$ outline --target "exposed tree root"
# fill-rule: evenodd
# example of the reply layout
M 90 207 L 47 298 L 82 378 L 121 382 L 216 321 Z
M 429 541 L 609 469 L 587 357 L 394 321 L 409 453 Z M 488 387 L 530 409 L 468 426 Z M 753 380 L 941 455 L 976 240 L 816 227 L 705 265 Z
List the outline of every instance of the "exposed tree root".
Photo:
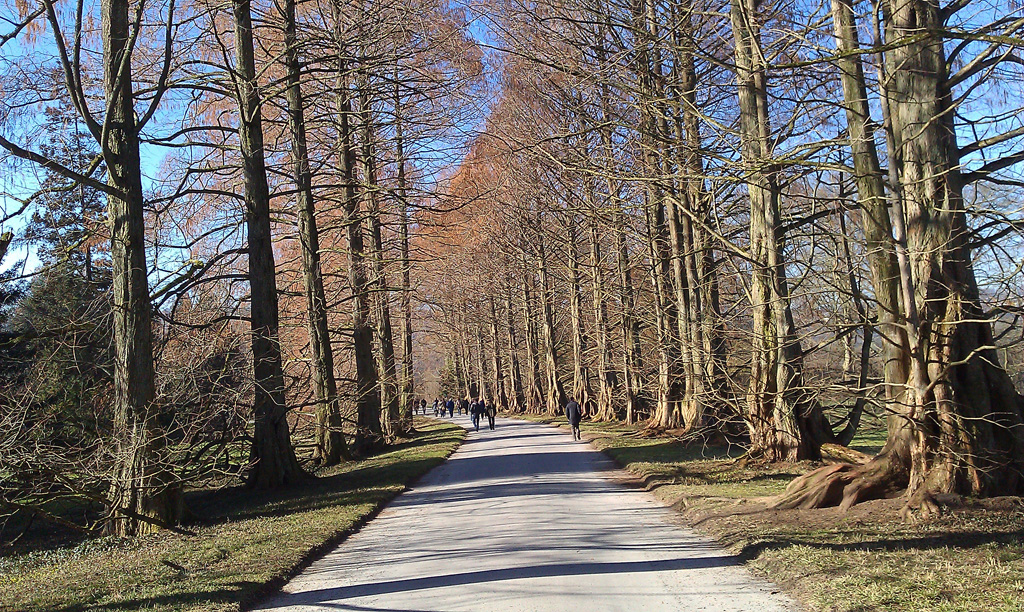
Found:
M 855 465 L 846 463 L 823 466 L 793 480 L 787 487 L 785 491 L 770 503 L 770 507 L 778 509 L 801 509 L 822 508 L 839 506 L 844 512 L 857 503 L 870 500 L 896 497 L 906 490 L 907 483 L 905 472 L 889 460 L 889 455 L 883 454 L 862 465 Z

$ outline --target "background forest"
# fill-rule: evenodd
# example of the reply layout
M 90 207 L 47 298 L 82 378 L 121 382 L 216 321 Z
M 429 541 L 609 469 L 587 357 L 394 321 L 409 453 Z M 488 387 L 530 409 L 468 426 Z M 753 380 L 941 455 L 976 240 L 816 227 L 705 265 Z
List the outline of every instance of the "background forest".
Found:
M 1024 13 L 1017 3 L 996 1 L 830 0 L 446 2 L 104 0 L 100 3 L 4 0 L 0 28 L 0 146 L 3 150 L 0 256 L 0 528 L 6 542 L 37 520 L 69 530 L 132 536 L 188 521 L 184 491 L 238 481 L 262 490 L 309 482 L 317 470 L 378 452 L 411 433 L 413 399 L 435 395 L 481 396 L 510 412 L 557 414 L 571 396 L 592 420 L 637 422 L 696 442 L 727 441 L 762 463 L 814 460 L 851 442 L 866 418 L 885 425 L 886 443 L 873 459 L 823 466 L 795 480 L 776 506 L 812 508 L 904 495 L 907 517 L 928 517 L 948 495 L 1020 495 L 1024 490 L 1022 211 Z

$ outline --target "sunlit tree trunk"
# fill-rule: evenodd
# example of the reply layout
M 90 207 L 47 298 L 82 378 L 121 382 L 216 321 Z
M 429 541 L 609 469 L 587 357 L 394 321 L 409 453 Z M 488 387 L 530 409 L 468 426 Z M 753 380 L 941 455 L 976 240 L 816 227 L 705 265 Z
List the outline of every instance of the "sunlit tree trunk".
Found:
M 509 359 L 508 364 L 508 391 L 509 410 L 516 413 L 521 412 L 525 409 L 525 403 L 522 376 L 519 357 L 520 345 L 515 324 L 514 307 L 511 284 L 508 284 L 505 302 L 505 309 Z
M 533 295 L 530 288 L 533 272 L 524 273 L 521 283 L 523 302 L 522 312 L 526 345 L 527 370 L 526 384 L 524 394 L 525 407 L 528 413 L 538 413 L 545 404 L 545 396 L 542 385 L 542 379 L 540 368 L 541 361 L 536 321 Z M 524 255 L 523 262 L 523 270 L 529 270 L 529 263 Z
M 492 348 L 493 399 L 498 410 L 509 410 L 509 399 L 506 393 L 504 371 L 502 364 L 498 316 L 495 300 L 492 295 L 489 299 L 490 323 L 490 329 Z
M 1024 490 L 1024 406 L 995 351 L 991 325 L 982 309 L 973 268 L 955 128 L 947 62 L 941 36 L 944 27 L 938 6 L 924 0 L 885 2 L 886 42 L 895 43 L 883 63 L 890 76 L 881 96 L 887 120 L 891 182 L 897 186 L 888 209 L 899 279 L 899 321 L 907 336 L 900 339 L 902 356 L 893 347 L 886 349 L 889 409 L 898 417 L 890 420 L 887 443 L 880 454 L 863 466 L 840 466 L 817 470 L 793 481 L 777 504 L 782 507 L 850 506 L 858 502 L 904 491 L 908 494 L 905 514 L 926 516 L 937 510 L 935 494 L 1020 495 Z M 887 300 L 896 300 L 896 290 L 890 287 L 893 264 L 876 176 L 881 176 L 867 144 L 871 141 L 859 66 L 843 66 L 845 96 L 859 192 L 865 217 L 875 212 L 874 223 L 864 222 L 879 242 L 871 271 L 881 290 L 890 290 Z M 851 6 L 839 0 L 832 4 L 839 44 L 848 50 L 858 46 Z M 898 387 L 899 377 L 905 377 L 905 386 Z
M 104 119 L 106 140 L 102 143 L 109 184 L 118 190 L 118 195 L 108 195 L 107 210 L 111 241 L 113 331 L 115 347 L 113 400 L 115 459 L 107 499 L 111 513 L 103 530 L 111 535 L 135 536 L 178 524 L 183 510 L 180 485 L 165 461 L 162 418 L 155 403 L 155 387 L 150 293 L 148 285 L 145 240 L 145 218 L 138 129 L 134 107 L 129 2 L 120 0 L 101 1 L 104 85 L 107 114 Z M 0 239 L 4 250 L 10 242 L 8 233 Z
M 283 7 L 285 23 L 285 61 L 287 73 L 286 97 L 292 144 L 293 177 L 296 185 L 296 203 L 298 211 L 298 228 L 307 311 L 310 356 L 315 408 L 316 429 L 314 459 L 322 466 L 336 465 L 349 456 L 342 428 L 342 421 L 334 369 L 334 358 L 329 334 L 327 304 L 320 258 L 320 245 L 308 152 L 301 85 L 301 71 L 296 36 L 296 8 L 294 0 L 287 0 Z
M 583 317 L 583 293 L 579 246 L 577 242 L 579 237 L 572 219 L 567 229 L 569 260 L 570 315 L 573 343 L 573 384 L 572 397 L 579 403 L 584 415 L 592 415 L 595 410 L 595 404 L 589 378 L 589 370 L 586 363 L 587 339 Z
M 355 382 L 356 426 L 351 449 L 354 455 L 366 456 L 383 442 L 378 376 L 373 352 L 373 332 L 370 324 L 369 283 L 367 278 L 364 248 L 362 218 L 356 173 L 356 156 L 352 119 L 351 87 L 347 80 L 348 66 L 341 10 L 333 4 L 337 44 L 338 70 L 337 84 L 339 137 L 337 147 L 343 184 L 342 197 L 342 212 L 347 235 L 349 260 L 348 279 L 352 302 L 352 338 L 355 367 Z
M 820 442 L 805 425 L 814 418 L 815 408 L 810 401 L 802 380 L 802 356 L 791 311 L 782 245 L 780 201 L 781 193 L 772 159 L 771 140 L 764 60 L 760 43 L 759 18 L 756 0 L 733 0 L 731 10 L 738 84 L 738 102 L 744 179 L 750 202 L 751 305 L 753 314 L 751 371 L 747 395 L 747 416 L 753 454 L 772 461 L 817 458 Z
M 554 318 L 552 302 L 552 292 L 548 274 L 548 268 L 547 255 L 542 234 L 538 234 L 537 250 L 538 254 L 537 260 L 539 284 L 539 299 L 541 306 L 541 323 L 543 335 L 544 353 L 545 404 L 546 412 L 551 415 L 559 414 L 566 403 L 566 396 L 561 382 L 558 376 L 558 355 L 555 341 Z
M 611 420 L 615 418 L 615 390 L 618 385 L 618 377 L 614 367 L 610 348 L 604 267 L 601 245 L 601 239 L 597 220 L 591 222 L 590 233 L 591 280 L 598 361 L 599 389 L 594 417 L 599 420 Z
M 249 485 L 259 488 L 272 488 L 304 480 L 309 477 L 298 464 L 291 442 L 285 402 L 283 370 L 279 337 L 278 300 L 270 214 L 270 198 L 265 160 L 261 108 L 254 56 L 252 19 L 249 0 L 233 0 L 236 62 L 235 80 L 239 109 L 238 135 L 242 160 L 248 241 L 249 280 L 251 289 L 250 314 L 255 391 L 254 406 L 254 435 L 250 455 L 251 469 L 248 478 Z
M 403 322 L 401 371 L 400 376 L 400 406 L 402 411 L 401 430 L 403 434 L 412 430 L 412 404 L 414 398 L 413 349 L 411 262 L 409 229 L 410 215 L 407 199 L 408 190 L 404 146 L 402 103 L 396 69 L 394 108 L 396 113 L 395 122 L 395 134 L 397 166 L 397 198 L 401 216 L 399 230 L 400 234 L 402 277 L 401 306 Z
M 382 416 L 384 432 L 388 439 L 394 439 L 398 433 L 400 416 L 397 367 L 390 304 L 390 294 L 385 263 L 386 255 L 384 244 L 375 151 L 376 141 L 369 92 L 370 82 L 364 68 L 360 68 L 359 99 L 361 122 L 361 166 L 364 183 L 362 193 L 368 213 L 373 252 L 371 260 L 371 284 L 374 288 L 374 305 L 378 342 L 378 367 Z

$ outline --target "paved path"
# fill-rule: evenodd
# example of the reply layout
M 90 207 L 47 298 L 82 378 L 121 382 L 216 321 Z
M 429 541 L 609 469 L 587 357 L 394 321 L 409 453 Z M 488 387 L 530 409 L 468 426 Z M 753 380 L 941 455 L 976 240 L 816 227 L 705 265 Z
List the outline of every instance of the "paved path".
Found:
M 257 609 L 281 612 L 356 611 L 602 612 L 607 611 L 788 611 L 798 609 L 768 583 L 754 578 L 720 547 L 678 524 L 672 513 L 643 491 L 627 489 L 608 477 L 615 472 L 607 459 L 583 442 L 573 442 L 567 432 L 543 425 L 499 418 L 496 431 L 470 432 L 467 442 L 444 464 L 427 475 L 416 487 L 395 499 L 380 515 L 336 549 L 286 585 L 283 591 Z M 469 428 L 469 418 L 455 417 Z

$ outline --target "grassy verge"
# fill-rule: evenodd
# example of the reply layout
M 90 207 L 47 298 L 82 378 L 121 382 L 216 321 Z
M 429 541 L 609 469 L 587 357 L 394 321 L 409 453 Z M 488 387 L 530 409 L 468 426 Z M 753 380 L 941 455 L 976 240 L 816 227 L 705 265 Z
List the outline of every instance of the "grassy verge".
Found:
M 63 612 L 101 610 L 219 611 L 243 609 L 271 591 L 358 527 L 409 484 L 450 455 L 465 437 L 465 430 L 449 423 L 417 420 L 418 435 L 380 455 L 327 471 L 306 486 L 262 494 L 242 489 L 194 492 L 189 505 L 198 515 L 218 517 L 190 527 L 191 535 L 159 534 L 142 539 L 93 539 L 73 548 L 0 559 L 0 610 Z
M 965 612 L 1024 612 L 1024 507 L 1018 498 L 969 503 L 925 524 L 904 524 L 897 515 L 902 500 L 883 500 L 861 504 L 844 514 L 835 509 L 779 511 L 766 509 L 756 498 L 778 494 L 793 477 L 817 466 L 810 463 L 764 466 L 732 460 L 739 450 L 716 446 L 685 446 L 671 437 L 649 437 L 624 424 L 583 424 L 584 436 L 639 479 L 655 494 L 681 511 L 689 523 L 728 546 L 758 572 L 771 578 L 811 609 L 833 612 Z M 867 451 L 880 447 L 878 428 L 868 424 L 862 437 L 850 445 Z M 562 423 L 560 419 L 539 418 L 534 420 Z

